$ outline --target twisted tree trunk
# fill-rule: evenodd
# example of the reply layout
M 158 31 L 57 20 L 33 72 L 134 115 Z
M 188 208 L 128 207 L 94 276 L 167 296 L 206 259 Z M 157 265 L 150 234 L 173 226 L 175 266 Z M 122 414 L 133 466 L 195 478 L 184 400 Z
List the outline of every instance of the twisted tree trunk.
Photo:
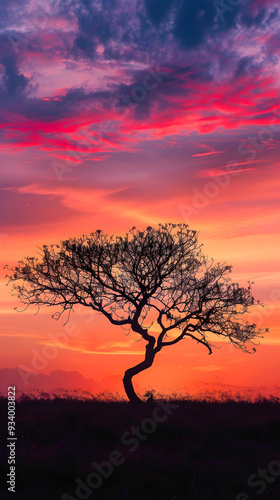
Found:
M 131 368 L 125 371 L 125 374 L 123 380 L 124 388 L 126 393 L 129 400 L 132 404 L 143 404 L 144 402 L 139 398 L 135 392 L 132 382 L 132 378 L 139 373 L 152 366 L 155 355 L 158 349 L 154 349 L 152 343 L 149 343 L 146 347 L 146 352 L 144 361 Z

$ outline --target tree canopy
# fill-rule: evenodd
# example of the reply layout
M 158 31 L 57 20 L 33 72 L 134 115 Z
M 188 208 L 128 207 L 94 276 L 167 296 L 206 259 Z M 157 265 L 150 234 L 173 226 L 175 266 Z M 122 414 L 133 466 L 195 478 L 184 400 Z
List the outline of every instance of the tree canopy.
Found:
M 63 312 L 71 312 L 76 304 L 80 304 L 104 315 L 113 325 L 129 327 L 146 341 L 145 361 L 125 371 L 124 386 L 129 399 L 134 402 L 140 401 L 133 388 L 132 377 L 152 365 L 156 353 L 165 347 L 173 345 L 186 338 L 190 338 L 205 346 L 211 355 L 213 334 L 228 341 L 243 351 L 250 352 L 249 344 L 266 332 L 242 318 L 249 307 L 261 303 L 252 296 L 252 282 L 243 287 L 228 278 L 233 266 L 215 262 L 204 255 L 198 241 L 197 233 L 186 225 L 168 223 L 138 231 L 135 226 L 124 236 L 109 236 L 99 229 L 89 235 L 62 241 L 58 245 L 42 246 L 40 258 L 27 257 L 10 270 L 9 281 L 14 282 L 13 291 L 25 306 L 35 305 L 58 306 L 59 310 L 52 316 L 58 319 Z M 152 326 L 146 325 L 152 317 Z M 17 284 L 20 279 L 24 284 Z

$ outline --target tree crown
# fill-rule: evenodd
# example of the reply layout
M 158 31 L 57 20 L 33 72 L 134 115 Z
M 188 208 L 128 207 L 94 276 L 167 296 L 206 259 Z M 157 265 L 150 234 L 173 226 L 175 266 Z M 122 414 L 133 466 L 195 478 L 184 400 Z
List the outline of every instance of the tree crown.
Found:
M 141 231 L 134 227 L 124 236 L 109 236 L 99 229 L 89 235 L 63 241 L 58 245 L 42 246 L 40 259 L 28 256 L 14 268 L 8 269 L 12 272 L 8 277 L 11 282 L 23 281 L 23 285 L 13 284 L 13 291 L 27 307 L 32 304 L 62 307 L 53 317 L 58 319 L 63 311 L 71 311 L 76 304 L 81 304 L 101 313 L 113 324 L 122 326 L 126 325 L 159 350 L 165 346 L 174 344 L 186 337 L 190 337 L 205 345 L 211 354 L 210 333 L 226 338 L 237 347 L 248 352 L 247 343 L 261 336 L 264 331 L 240 318 L 252 305 L 261 303 L 254 299 L 251 291 L 252 283 L 248 282 L 248 287 L 242 287 L 237 283 L 233 283 L 228 276 L 232 269 L 229 265 L 217 263 L 203 255 L 197 239 L 197 232 L 189 229 L 186 224 L 173 224 L 169 223 L 147 228 Z M 151 334 L 145 324 L 150 315 L 156 324 L 157 337 Z

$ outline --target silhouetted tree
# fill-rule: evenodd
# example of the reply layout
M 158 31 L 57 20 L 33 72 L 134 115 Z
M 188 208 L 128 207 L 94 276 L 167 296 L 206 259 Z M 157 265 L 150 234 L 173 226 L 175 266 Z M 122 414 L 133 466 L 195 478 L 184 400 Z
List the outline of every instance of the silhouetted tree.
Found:
M 225 264 L 214 263 L 203 255 L 197 241 L 197 232 L 189 229 L 186 224 L 159 224 L 158 227 L 148 227 L 141 232 L 134 227 L 124 236 L 109 236 L 98 230 L 88 236 L 61 241 L 59 245 L 43 246 L 41 260 L 33 257 L 28 257 L 18 263 L 17 267 L 9 269 L 13 273 L 8 276 L 11 281 L 23 280 L 23 285 L 14 284 L 13 288 L 21 301 L 28 306 L 33 305 L 61 306 L 61 311 L 52 316 L 58 319 L 64 311 L 71 311 L 76 304 L 80 304 L 104 315 L 113 325 L 127 327 L 140 335 L 146 342 L 145 360 L 126 371 L 123 380 L 125 390 L 130 402 L 142 402 L 133 389 L 132 377 L 151 366 L 157 353 L 163 348 L 174 345 L 186 338 L 190 338 L 203 345 L 212 353 L 211 334 L 226 338 L 235 346 L 246 352 L 250 352 L 247 345 L 264 332 L 255 325 L 245 321 L 240 317 L 253 305 L 258 303 L 251 294 L 251 282 L 246 289 L 232 282 L 228 276 L 233 267 Z M 148 316 L 157 324 L 155 328 L 147 326 Z

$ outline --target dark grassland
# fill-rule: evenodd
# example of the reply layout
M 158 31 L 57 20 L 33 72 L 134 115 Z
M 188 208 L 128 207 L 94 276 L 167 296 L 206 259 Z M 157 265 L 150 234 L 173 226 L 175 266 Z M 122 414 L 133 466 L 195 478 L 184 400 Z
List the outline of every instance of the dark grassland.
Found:
M 264 399 L 254 402 L 228 400 L 224 402 L 183 400 L 173 401 L 179 405 L 165 421 L 157 424 L 157 429 L 141 442 L 137 450 L 131 452 L 132 444 L 122 444 L 121 437 L 126 431 L 132 437 L 131 426 L 141 427 L 145 418 L 151 418 L 158 403 L 145 404 L 142 408 L 133 408 L 127 402 L 88 400 L 80 400 L 72 398 L 50 398 L 34 399 L 25 397 L 16 404 L 16 493 L 7 492 L 7 400 L 3 396 L 0 400 L 1 429 L 0 499 L 29 500 L 61 500 L 66 492 L 66 500 L 78 498 L 75 493 L 78 477 L 85 482 L 89 474 L 96 471 L 90 463 L 107 461 L 112 450 L 120 451 L 125 463 L 114 467 L 110 477 L 104 478 L 100 487 L 92 489 L 92 494 L 83 491 L 83 499 L 98 500 L 245 500 L 259 499 L 272 500 L 280 499 L 280 470 L 278 476 L 276 464 L 274 477 L 268 482 L 262 479 L 265 490 L 258 494 L 261 488 L 257 474 L 258 468 L 267 469 L 271 461 L 280 461 L 280 408 L 279 399 Z M 256 486 L 248 486 L 247 479 L 255 473 Z M 162 410 L 157 413 L 163 417 Z

